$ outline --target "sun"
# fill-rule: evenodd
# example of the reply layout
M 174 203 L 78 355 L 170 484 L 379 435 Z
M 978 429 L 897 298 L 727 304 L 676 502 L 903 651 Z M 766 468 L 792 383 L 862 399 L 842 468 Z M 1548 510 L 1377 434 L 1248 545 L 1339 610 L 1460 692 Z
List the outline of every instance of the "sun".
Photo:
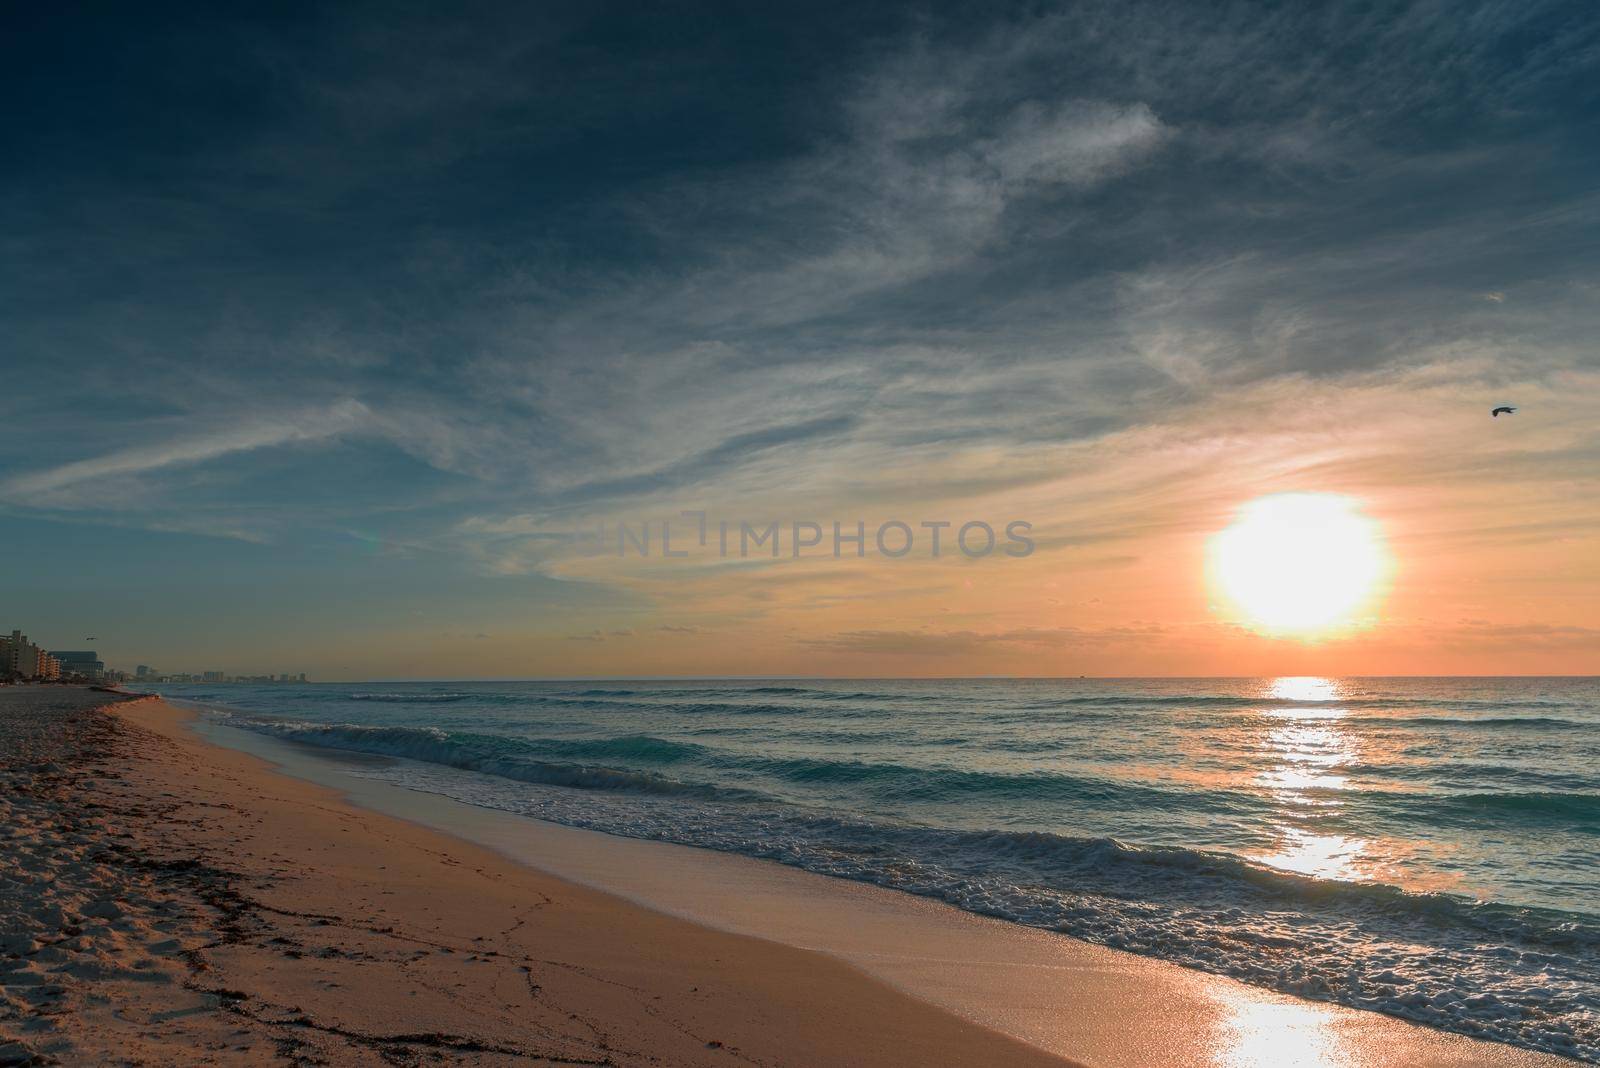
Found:
M 1378 523 L 1362 514 L 1355 500 L 1334 494 L 1288 493 L 1260 498 L 1242 506 L 1234 523 L 1211 539 L 1208 563 L 1211 581 L 1230 615 L 1259 633 L 1314 640 L 1357 625 L 1379 599 L 1392 566 Z

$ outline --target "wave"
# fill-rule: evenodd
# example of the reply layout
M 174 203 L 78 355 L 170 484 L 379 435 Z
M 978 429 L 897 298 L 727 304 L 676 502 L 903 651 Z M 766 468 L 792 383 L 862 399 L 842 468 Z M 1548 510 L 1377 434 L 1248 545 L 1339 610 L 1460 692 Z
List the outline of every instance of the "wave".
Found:
M 542 749 L 558 751 L 574 757 L 585 757 L 593 759 L 627 759 L 663 764 L 704 757 L 708 752 L 706 748 L 697 744 L 673 741 L 650 735 L 638 734 L 610 738 L 585 740 L 547 739 L 532 740 L 530 744 Z
M 1065 695 L 1045 700 L 1004 701 L 984 710 L 991 721 L 1002 721 L 1011 716 L 1058 712 L 1075 722 L 1187 711 L 1201 718 L 1173 724 L 1182 730 L 1208 729 L 1211 715 L 1255 716 L 1274 709 L 1338 715 L 1344 729 L 1359 731 L 1408 730 L 1546 732 L 1593 732 L 1599 723 L 1549 714 L 1555 710 L 1574 707 L 1569 703 L 1544 700 L 1456 700 L 1440 697 L 1287 698 L 1220 694 L 1099 694 Z M 909 690 L 849 691 L 790 685 L 710 687 L 590 687 L 579 689 L 509 689 L 418 692 L 409 690 L 348 692 L 337 696 L 353 701 L 401 705 L 455 704 L 465 702 L 486 707 L 556 707 L 597 711 L 609 709 L 670 712 L 677 715 L 777 717 L 824 714 L 834 720 L 876 717 L 897 706 L 938 714 L 937 706 L 906 705 L 918 696 Z
M 593 688 L 580 690 L 528 691 L 514 694 L 490 695 L 488 699 L 493 700 L 503 697 L 508 700 L 533 702 L 585 698 L 635 697 L 654 699 L 643 703 L 646 707 L 680 707 L 672 699 L 738 698 L 743 695 L 801 697 L 814 701 L 901 702 L 915 695 L 905 693 L 857 691 L 840 691 L 812 688 L 766 686 L 762 687 L 731 687 L 713 688 L 679 687 L 652 689 Z M 720 702 L 709 707 L 724 707 Z
M 1252 795 L 1181 790 L 1057 772 L 1013 774 L 879 762 L 735 755 L 691 743 L 640 735 L 595 739 L 518 738 L 447 731 L 431 727 L 395 727 L 248 719 L 233 725 L 302 743 L 439 764 L 525 781 L 592 789 L 627 789 L 650 793 L 691 794 L 706 797 L 758 796 L 752 791 L 715 783 L 670 779 L 647 772 L 593 765 L 588 762 L 669 764 L 695 762 L 706 775 L 753 775 L 795 785 L 852 787 L 880 801 L 941 800 L 978 796 L 993 800 L 1053 800 L 1099 806 L 1140 805 L 1156 810 L 1203 808 L 1218 812 L 1263 806 Z
M 1434 799 L 1434 804 L 1470 814 L 1476 814 L 1495 810 L 1517 814 L 1577 820 L 1593 824 L 1596 831 L 1600 831 L 1600 794 L 1569 792 L 1533 792 L 1529 793 L 1480 793 L 1449 795 Z
M 644 691 L 611 691 L 607 690 L 551 694 L 346 694 L 352 700 L 419 704 L 470 701 L 478 705 L 497 707 L 546 707 L 580 709 L 587 712 L 616 710 L 665 712 L 683 715 L 795 716 L 817 714 L 817 708 L 808 705 L 733 701 L 668 701 L 643 699 L 667 695 Z M 669 691 L 673 697 L 702 696 L 682 691 Z M 737 696 L 726 691 L 708 692 L 704 696 Z M 871 710 L 858 709 L 854 715 L 872 715 Z
M 1600 776 L 1578 774 L 1565 770 L 1544 770 L 1529 766 L 1458 758 L 1425 765 L 1400 762 L 1390 764 L 1378 763 L 1361 766 L 1360 773 L 1363 778 L 1421 785 L 1438 792 L 1462 794 L 1478 792 L 1508 793 L 1523 790 L 1534 792 L 1590 793 L 1600 789 Z
M 1498 711 L 1521 709 L 1537 711 L 1571 707 L 1570 703 L 1535 700 L 1480 700 L 1437 697 L 1353 697 L 1297 698 L 1265 695 L 1202 694 L 1196 695 L 1095 694 L 1053 698 L 1014 706 L 1026 710 L 1047 710 L 1052 708 L 1085 706 L 1173 708 L 1194 707 L 1198 708 L 1219 707 L 1254 711 L 1265 707 L 1380 711 L 1391 709 L 1438 709 L 1444 712 L 1467 709 Z M 1504 717 L 1500 722 L 1507 724 L 1527 723 L 1535 717 Z M 1483 722 L 1487 720 L 1462 717 L 1461 722 Z M 1443 717 L 1420 717 L 1425 721 Z
M 1285 871 L 1226 852 L 1170 846 L 1135 846 L 1112 838 L 1078 838 L 1041 832 L 984 831 L 961 835 L 963 848 L 990 860 L 1024 861 L 1033 872 L 1054 882 L 1093 883 L 1140 888 L 1142 898 L 1173 897 L 1191 901 L 1207 895 L 1236 906 L 1249 902 L 1271 908 L 1298 908 L 1384 914 L 1418 920 L 1447 929 L 1472 930 L 1558 949 L 1600 949 L 1600 923 L 1575 919 L 1575 914 L 1488 902 L 1452 894 L 1412 892 L 1390 884 L 1334 880 Z
M 446 731 L 435 727 L 399 727 L 243 718 L 232 725 L 302 743 L 437 764 L 527 782 L 587 789 L 730 799 L 771 797 L 751 787 L 730 785 L 729 779 L 766 780 L 779 795 L 825 787 L 834 793 L 885 804 L 954 803 L 969 799 L 991 802 L 1050 802 L 1100 811 L 1205 812 L 1246 819 L 1269 816 L 1278 804 L 1272 797 L 1253 791 L 1175 786 L 1059 771 L 1004 772 L 874 761 L 741 754 L 646 734 L 596 738 L 519 737 Z M 1600 828 L 1600 794 L 1581 791 L 1425 792 L 1311 787 L 1300 791 L 1307 798 L 1362 812 L 1390 824 L 1472 826 L 1490 811 L 1530 826 Z M 674 777 L 629 765 L 663 768 L 679 765 L 692 769 L 689 777 Z M 1327 816 L 1330 828 L 1341 819 L 1337 811 Z
M 826 700 L 900 700 L 906 695 L 893 693 L 858 691 L 848 692 L 809 687 L 787 686 L 734 686 L 721 687 L 684 687 L 634 688 L 596 687 L 574 690 L 525 691 L 520 693 L 503 695 L 514 699 L 538 700 L 542 698 L 593 698 L 638 697 L 665 699 L 681 698 L 736 697 L 742 695 L 797 696 Z M 485 695 L 492 698 L 500 695 Z
M 1157 786 L 1061 772 L 1012 773 L 945 768 L 932 768 L 886 762 L 757 757 L 741 760 L 741 769 L 754 771 L 791 783 L 850 785 L 880 801 L 934 800 L 949 801 L 969 796 L 992 800 L 1066 801 L 1099 806 L 1140 805 L 1156 809 L 1204 808 L 1216 811 L 1246 807 L 1259 808 L 1262 804 L 1250 795 L 1216 791 L 1172 790 Z
M 801 696 L 819 701 L 834 702 L 846 701 L 861 702 L 897 702 L 905 700 L 913 695 L 901 692 L 843 691 L 817 688 L 782 686 L 741 688 L 731 692 L 776 695 Z M 717 691 L 724 694 L 730 691 Z
M 1446 727 L 1453 728 L 1545 730 L 1561 731 L 1570 730 L 1594 730 L 1597 724 L 1553 717 L 1536 716 L 1522 717 L 1485 717 L 1477 718 L 1465 717 L 1434 716 L 1430 717 L 1389 717 L 1369 722 L 1389 726 L 1416 727 Z
M 495 736 L 452 733 L 429 727 L 395 727 L 234 718 L 228 725 L 293 742 L 353 752 L 400 758 L 485 774 L 521 782 L 605 791 L 623 791 L 643 794 L 719 798 L 754 795 L 749 792 L 685 782 L 652 772 L 540 759 L 527 742 Z M 655 738 L 635 737 L 591 743 L 588 748 L 600 754 L 645 757 L 668 762 L 694 747 Z M 581 744 L 573 744 L 570 751 L 576 756 L 585 750 Z
M 1422 792 L 1312 787 L 1298 791 L 1310 803 L 1329 807 L 1320 816 L 1322 831 L 1356 833 L 1364 826 L 1392 827 L 1397 833 L 1411 835 L 1452 828 L 1482 829 L 1490 817 L 1494 826 L 1507 833 L 1572 831 L 1600 835 L 1600 794 L 1574 791 Z

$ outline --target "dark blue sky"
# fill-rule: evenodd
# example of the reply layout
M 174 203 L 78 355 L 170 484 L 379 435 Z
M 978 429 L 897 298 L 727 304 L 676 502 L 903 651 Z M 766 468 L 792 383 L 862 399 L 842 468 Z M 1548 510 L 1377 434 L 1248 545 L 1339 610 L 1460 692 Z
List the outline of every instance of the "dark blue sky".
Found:
M 884 501 L 957 509 L 988 487 L 1044 485 L 1077 449 L 1178 426 L 1247 392 L 1397 383 L 1446 364 L 1473 403 L 1514 386 L 1557 389 L 1595 371 L 1600 15 L 1584 4 L 1106 5 L 499 5 L 45 6 L 8 11 L 0 44 L 7 163 L 0 176 L 1 537 L 14 548 L 0 572 L 7 624 L 76 631 L 109 584 L 145 605 L 142 626 L 113 640 L 131 656 L 249 657 L 253 627 L 222 638 L 185 615 L 190 604 L 259 603 L 264 627 L 292 624 L 313 603 L 323 644 L 427 605 L 459 632 L 538 631 L 545 611 L 661 613 L 659 593 L 563 573 L 534 533 L 587 515 L 674 510 L 793 488 L 792 511 L 822 514 Z M 1580 438 L 1553 445 L 1559 471 L 1586 470 L 1594 446 Z

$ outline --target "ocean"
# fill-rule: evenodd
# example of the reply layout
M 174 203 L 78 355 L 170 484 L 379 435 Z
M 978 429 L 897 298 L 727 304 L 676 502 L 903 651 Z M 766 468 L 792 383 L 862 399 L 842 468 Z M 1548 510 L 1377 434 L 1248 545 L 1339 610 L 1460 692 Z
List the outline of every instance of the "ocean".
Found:
M 1600 1062 L 1600 678 L 1285 678 L 1257 679 L 513 682 L 162 686 L 165 696 L 196 704 L 229 725 L 305 744 L 394 758 L 363 762 L 358 773 L 482 806 L 599 831 L 733 852 L 940 899 L 961 908 L 1222 974 L 1272 989 L 1377 1010 L 1455 1031 Z

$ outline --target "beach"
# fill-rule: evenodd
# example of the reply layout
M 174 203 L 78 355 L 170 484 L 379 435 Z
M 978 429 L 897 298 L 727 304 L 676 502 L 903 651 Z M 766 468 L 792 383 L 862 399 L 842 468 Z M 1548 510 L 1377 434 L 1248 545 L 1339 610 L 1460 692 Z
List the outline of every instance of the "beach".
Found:
M 1600 759 L 1600 690 L 1593 679 L 1098 679 L 1094 680 L 563 680 L 187 685 L 162 688 L 209 741 L 252 753 L 374 808 L 484 844 L 528 863 L 714 926 L 727 926 L 754 892 L 775 903 L 734 930 L 823 948 L 882 975 L 884 953 L 863 957 L 859 903 L 935 902 L 991 922 L 980 938 L 1031 958 L 1018 926 L 1185 967 L 1140 975 L 1210 973 L 1262 990 L 1395 1016 L 1441 1030 L 1600 1061 L 1600 920 L 1585 903 L 1600 899 L 1594 856 Z M 988 994 L 961 983 L 958 1009 L 994 1027 L 985 1006 L 1012 1002 L 1025 974 L 1005 974 Z M 808 921 L 827 899 L 853 917 L 848 938 L 815 943 Z M 1076 1052 L 1048 994 L 1025 1037 Z M 960 927 L 947 908 L 906 919 L 915 945 Z M 734 883 L 760 886 L 732 896 L 699 889 Z M 1048 959 L 1061 940 L 1043 936 Z
M 5 22 L 8 164 L 0 178 L 0 373 L 0 1065 L 570 1065 L 798 1068 L 1600 1068 L 1600 60 L 1600 2 L 1106 2 L 231 4 L 176 4 L 19 5 Z
M 6 847 L 0 975 L 0 1064 L 455 1063 L 864 1065 L 1255 1064 L 1557 1065 L 1570 1061 L 1416 1026 L 1384 1015 L 1302 1000 L 885 890 L 683 846 L 619 839 L 387 787 L 281 773 L 264 757 L 208 743 L 192 727 L 193 713 L 153 699 L 128 700 L 68 686 L 0 689 Z

